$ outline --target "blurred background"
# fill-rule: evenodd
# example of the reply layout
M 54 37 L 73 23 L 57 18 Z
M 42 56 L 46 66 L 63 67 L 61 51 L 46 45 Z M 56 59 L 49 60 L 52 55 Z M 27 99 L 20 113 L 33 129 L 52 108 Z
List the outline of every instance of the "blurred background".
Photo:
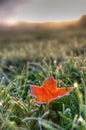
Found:
M 37 62 L 42 63 L 43 59 L 44 60 L 49 63 L 49 62 L 58 64 L 62 61 L 67 60 L 70 56 L 74 56 L 79 57 L 77 56 L 85 55 L 86 47 L 86 7 L 85 9 L 86 2 L 85 0 L 81 1 L 82 0 L 71 0 L 73 1 L 65 0 L 34 0 L 0 0 L 0 67 L 7 71 L 10 71 L 13 67 L 17 66 L 18 67 L 24 66 L 27 62 Z

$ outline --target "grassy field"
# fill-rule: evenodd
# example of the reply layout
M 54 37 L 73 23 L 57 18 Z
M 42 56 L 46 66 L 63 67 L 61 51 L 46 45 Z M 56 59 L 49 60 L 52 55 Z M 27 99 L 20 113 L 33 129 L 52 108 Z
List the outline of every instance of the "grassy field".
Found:
M 86 29 L 65 29 L 63 30 L 55 30 L 39 32 L 35 32 L 16 34 L 6 33 L 0 34 L 0 130 L 85 130 L 86 128 Z M 34 85 L 41 85 L 44 79 L 52 75 L 57 81 L 57 87 L 75 87 L 75 89 L 68 95 L 64 97 L 55 100 L 51 102 L 48 106 L 45 104 L 41 105 L 33 103 L 30 94 L 30 84 Z

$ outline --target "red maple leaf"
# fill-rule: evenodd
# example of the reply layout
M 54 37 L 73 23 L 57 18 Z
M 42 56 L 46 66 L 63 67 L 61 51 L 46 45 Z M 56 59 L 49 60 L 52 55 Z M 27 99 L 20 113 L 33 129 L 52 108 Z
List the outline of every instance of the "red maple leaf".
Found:
M 31 85 L 30 87 L 31 91 L 31 96 L 35 97 L 34 102 L 37 103 L 41 104 L 44 103 L 48 104 L 53 100 L 60 98 L 66 95 L 68 95 L 68 94 L 72 89 L 73 91 L 73 87 L 65 88 L 56 88 L 57 81 L 52 77 L 50 77 L 46 79 L 45 80 L 40 88 L 40 86 Z

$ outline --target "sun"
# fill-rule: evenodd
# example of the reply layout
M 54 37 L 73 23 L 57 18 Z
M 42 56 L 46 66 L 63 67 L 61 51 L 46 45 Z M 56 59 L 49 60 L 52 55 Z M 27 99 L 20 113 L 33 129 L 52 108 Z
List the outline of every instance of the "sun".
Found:
M 8 26 L 13 26 L 17 25 L 17 21 L 14 21 L 8 20 L 7 23 Z

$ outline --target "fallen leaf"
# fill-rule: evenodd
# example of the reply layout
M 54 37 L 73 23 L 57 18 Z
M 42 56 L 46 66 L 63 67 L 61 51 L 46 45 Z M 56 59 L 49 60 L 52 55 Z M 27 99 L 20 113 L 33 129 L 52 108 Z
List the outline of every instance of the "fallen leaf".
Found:
M 73 90 L 73 87 L 65 88 L 58 88 L 56 87 L 57 81 L 52 77 L 50 77 L 46 79 L 45 80 L 42 85 L 43 86 L 40 86 L 30 85 L 31 92 L 31 96 L 35 97 L 34 102 L 37 103 L 41 104 L 45 103 L 48 104 L 53 100 L 57 99 L 69 94 L 69 92 Z

